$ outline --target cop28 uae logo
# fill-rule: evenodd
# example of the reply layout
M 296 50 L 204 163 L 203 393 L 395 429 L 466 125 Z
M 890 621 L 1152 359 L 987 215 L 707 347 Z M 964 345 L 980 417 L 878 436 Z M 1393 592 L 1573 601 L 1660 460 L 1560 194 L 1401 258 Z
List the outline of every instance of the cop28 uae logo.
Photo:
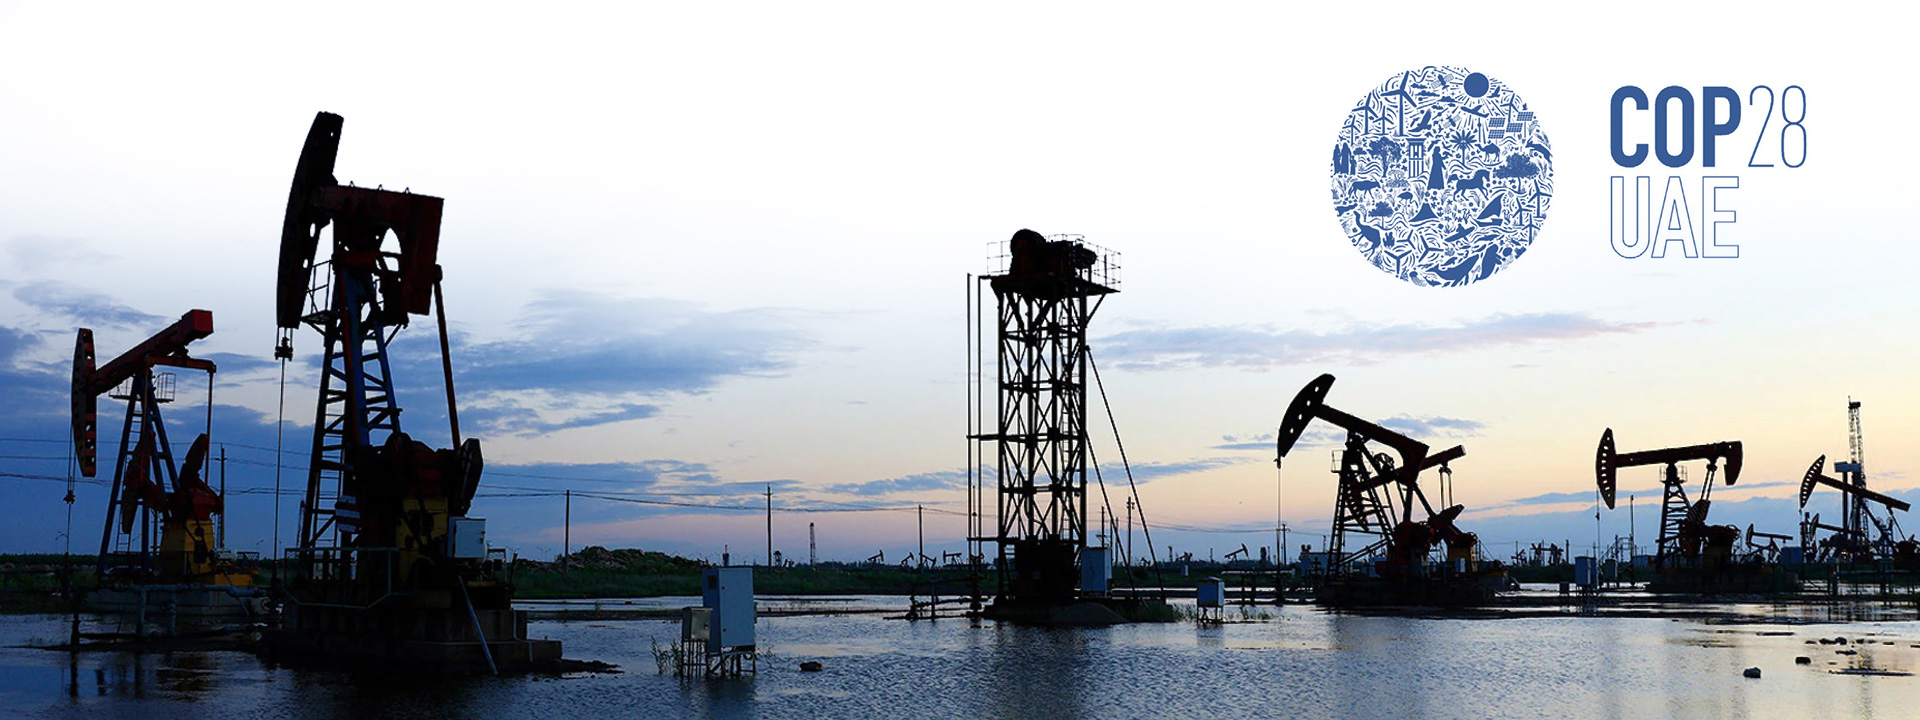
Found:
M 1431 66 L 1394 75 L 1368 93 L 1346 118 L 1333 153 L 1331 191 L 1339 221 L 1356 248 L 1380 269 L 1419 286 L 1463 286 L 1486 278 L 1508 266 L 1527 250 L 1539 232 L 1552 196 L 1551 146 L 1533 111 L 1515 92 L 1494 78 L 1463 68 Z

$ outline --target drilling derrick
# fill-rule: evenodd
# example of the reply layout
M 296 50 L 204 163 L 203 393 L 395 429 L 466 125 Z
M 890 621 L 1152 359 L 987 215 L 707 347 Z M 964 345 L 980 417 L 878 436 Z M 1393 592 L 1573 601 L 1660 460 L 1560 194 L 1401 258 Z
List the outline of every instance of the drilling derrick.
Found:
M 1835 470 L 1847 478 L 1854 487 L 1864 490 L 1867 486 L 1864 470 L 1864 441 L 1861 423 L 1861 403 L 1848 398 L 1849 462 L 1835 464 Z M 1864 534 L 1866 530 L 1868 511 L 1864 498 L 1854 495 L 1848 497 L 1850 504 L 1847 515 L 1847 527 Z
M 1058 604 L 1074 601 L 1081 576 L 1076 568 L 1087 545 L 1087 330 L 1091 318 L 1107 295 L 1117 292 L 1111 255 L 1068 236 L 1044 237 L 1030 230 L 1021 230 L 1008 242 L 1004 271 L 987 277 L 997 300 L 998 394 L 997 430 L 978 438 L 997 444 L 999 599 L 1012 604 Z
M 525 640 L 526 614 L 511 609 L 512 586 L 499 576 L 504 552 L 486 547 L 483 519 L 466 517 L 483 469 L 479 440 L 460 437 L 436 255 L 443 201 L 436 197 L 340 184 L 332 177 L 343 118 L 320 112 L 311 128 L 293 179 L 282 234 L 276 314 L 281 333 L 280 357 L 291 358 L 291 332 L 304 325 L 320 332 L 325 348 L 298 546 L 289 552 L 296 571 L 287 588 L 290 603 L 280 646 L 293 655 L 328 661 L 374 661 L 444 670 L 496 664 L 495 660 L 534 662 L 558 658 L 558 642 Z M 390 341 L 415 316 L 437 311 L 452 449 L 435 449 L 403 432 L 390 357 Z M 332 228 L 329 254 L 318 255 L 324 229 Z

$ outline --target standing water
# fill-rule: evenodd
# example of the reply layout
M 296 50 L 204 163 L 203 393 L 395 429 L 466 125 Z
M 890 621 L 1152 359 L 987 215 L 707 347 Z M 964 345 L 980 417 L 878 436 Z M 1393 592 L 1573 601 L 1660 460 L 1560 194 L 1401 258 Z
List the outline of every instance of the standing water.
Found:
M 399 680 L 271 667 L 247 652 L 210 651 L 68 653 L 17 647 L 64 640 L 64 618 L 44 615 L 0 615 L 0 707 L 18 714 L 72 718 L 373 717 L 543 718 L 818 717 L 1064 718 L 1095 717 L 1530 718 L 1911 717 L 1920 703 L 1920 669 L 1920 621 L 1786 623 L 1772 606 L 1721 606 L 1711 618 L 1545 614 L 1488 619 L 1341 615 L 1306 607 L 1229 608 L 1226 625 L 1142 624 L 1095 629 L 1047 629 L 945 619 L 912 623 L 875 614 L 761 616 L 759 673 L 725 680 L 683 679 L 660 673 L 652 651 L 678 638 L 679 622 L 641 617 L 534 622 L 529 635 L 562 640 L 570 657 L 615 663 L 623 672 L 547 677 Z M 817 606 L 904 609 L 903 598 L 865 598 Z M 694 605 L 698 599 L 659 599 L 599 604 L 604 608 Z M 800 672 L 806 659 L 824 663 L 822 672 Z M 1763 670 L 1760 680 L 1742 677 L 1750 666 Z

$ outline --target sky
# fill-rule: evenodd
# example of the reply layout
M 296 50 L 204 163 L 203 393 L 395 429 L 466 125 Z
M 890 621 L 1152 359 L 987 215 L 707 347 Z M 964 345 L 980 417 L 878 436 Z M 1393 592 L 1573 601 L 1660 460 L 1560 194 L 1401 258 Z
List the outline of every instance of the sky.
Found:
M 1276 519 L 1291 527 L 1290 546 L 1324 543 L 1335 481 L 1322 463 L 1339 439 L 1324 425 L 1276 471 L 1270 437 L 1297 389 L 1322 372 L 1338 376 L 1329 403 L 1468 456 L 1454 464 L 1454 495 L 1497 558 L 1510 544 L 1651 535 L 1659 485 L 1653 468 L 1623 471 L 1622 509 L 1594 515 L 1592 452 L 1607 427 L 1625 450 L 1741 439 L 1748 457 L 1738 484 L 1716 490 L 1713 521 L 1790 532 L 1799 477 L 1815 456 L 1847 454 L 1846 400 L 1862 401 L 1869 483 L 1898 497 L 1920 497 L 1920 387 L 1913 374 L 1920 300 L 1910 281 L 1920 254 L 1907 213 L 1920 159 L 1891 123 L 1920 109 L 1904 86 L 1908 43 L 1894 23 L 1857 23 L 1865 8 L 1833 2 L 1817 13 L 1625 3 L 1599 10 L 1471 10 L 1426 4 L 1300 7 L 1229 3 L 1195 8 L 1124 4 L 573 6 L 330 4 L 324 12 L 235 4 L 196 11 L 110 3 L 0 5 L 0 388 L 10 409 L 0 419 L 0 552 L 53 552 L 66 544 L 68 374 L 75 327 L 92 327 L 102 356 L 118 354 L 192 308 L 212 310 L 217 331 L 192 349 L 219 364 L 208 414 L 206 378 L 183 373 L 167 418 L 179 443 L 208 425 L 228 454 L 229 546 L 263 552 L 291 542 L 293 503 L 272 504 L 276 475 L 289 493 L 304 482 L 318 374 L 319 335 L 302 330 L 286 368 L 272 359 L 274 268 L 291 171 L 315 111 L 344 115 L 338 179 L 446 197 L 440 252 L 463 434 L 483 439 L 489 469 L 473 513 L 489 518 L 490 541 L 534 558 L 593 543 L 753 561 L 766 554 L 765 490 L 772 488 L 774 548 L 803 559 L 811 524 L 823 559 L 897 558 L 916 548 L 920 505 L 929 555 L 962 548 L 965 474 L 965 282 L 1016 229 L 1075 234 L 1120 254 L 1122 287 L 1095 315 L 1090 341 L 1157 545 L 1201 555 L 1272 544 Z M 1553 144 L 1556 193 L 1537 241 L 1510 268 L 1466 288 L 1416 288 L 1374 268 L 1348 244 L 1326 191 L 1333 143 L 1353 103 L 1397 73 L 1440 63 L 1493 75 L 1531 103 Z M 1608 153 L 1608 98 L 1624 85 L 1804 89 L 1805 164 L 1797 168 L 1731 168 L 1739 259 L 1619 258 L 1608 245 L 1609 177 L 1674 175 L 1698 189 L 1703 167 L 1620 169 Z M 415 317 L 394 351 L 405 429 L 439 446 L 447 437 L 433 318 Z M 107 488 L 79 482 L 70 533 L 79 552 L 97 546 Z M 1722 148 L 1722 158 L 1772 150 L 1757 106 Z M 1091 423 L 1103 475 L 1114 481 L 1113 427 Z M 1809 508 L 1837 514 L 1838 500 L 1823 490 Z

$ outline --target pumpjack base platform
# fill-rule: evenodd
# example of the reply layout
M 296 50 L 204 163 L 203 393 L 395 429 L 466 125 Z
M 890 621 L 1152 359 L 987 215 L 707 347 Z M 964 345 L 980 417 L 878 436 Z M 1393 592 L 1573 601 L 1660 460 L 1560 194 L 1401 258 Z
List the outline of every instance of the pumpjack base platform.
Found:
M 1088 598 L 1069 602 L 1026 602 L 998 600 L 983 610 L 982 618 L 1017 624 L 1056 627 L 1096 627 L 1139 622 L 1169 622 L 1178 618 L 1168 604 L 1156 598 Z
M 452 675 L 488 672 L 486 647 L 500 673 L 516 673 L 567 670 L 560 641 L 526 638 L 526 612 L 510 610 L 476 610 L 485 638 L 475 632 L 473 620 L 465 611 L 448 608 L 360 608 L 289 606 L 285 626 L 268 634 L 265 652 L 271 660 L 289 665 L 329 667 L 367 672 Z
M 1794 592 L 1799 589 L 1799 579 L 1796 573 L 1776 570 L 1762 566 L 1713 569 L 1689 568 L 1659 571 L 1648 584 L 1647 591 L 1655 593 L 1694 594 L 1701 595 L 1732 594 L 1765 594 Z
M 1490 604 L 1498 589 L 1506 585 L 1505 573 L 1448 577 L 1402 578 L 1353 577 L 1330 580 L 1316 595 L 1316 602 L 1331 607 L 1373 607 L 1396 606 L 1441 607 L 1474 607 Z

